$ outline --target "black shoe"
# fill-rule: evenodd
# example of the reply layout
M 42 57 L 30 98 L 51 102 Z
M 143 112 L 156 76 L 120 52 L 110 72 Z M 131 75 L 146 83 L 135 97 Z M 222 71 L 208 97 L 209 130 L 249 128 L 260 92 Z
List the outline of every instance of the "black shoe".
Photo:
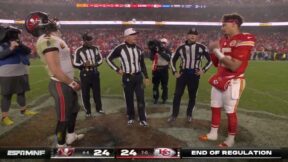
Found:
M 174 123 L 172 122 L 176 121 L 176 117 L 171 116 L 171 117 L 168 118 L 167 122 L 170 123 Z
M 166 102 L 166 100 L 164 100 L 163 99 L 162 104 L 165 104 Z
M 100 110 L 96 112 L 103 115 L 105 115 L 105 111 L 104 110 Z
M 140 123 L 140 126 L 147 127 L 149 126 L 147 122 L 145 121 L 140 121 L 139 125 Z
M 191 123 L 192 121 L 192 116 L 187 116 L 187 122 Z
M 129 125 L 133 125 L 134 121 L 135 120 L 128 120 L 127 124 Z
M 154 100 L 154 102 L 152 103 L 157 104 L 158 102 L 158 100 Z

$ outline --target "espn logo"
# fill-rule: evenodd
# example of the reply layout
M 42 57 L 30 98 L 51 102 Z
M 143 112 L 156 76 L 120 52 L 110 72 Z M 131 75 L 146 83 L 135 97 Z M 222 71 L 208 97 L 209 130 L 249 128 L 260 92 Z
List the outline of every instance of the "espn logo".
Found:
M 154 151 L 154 156 L 167 157 L 171 157 L 176 155 L 176 151 L 170 148 L 155 148 Z
M 12 156 L 21 156 L 19 157 L 24 156 L 44 156 L 46 154 L 46 150 L 7 150 L 7 157 Z

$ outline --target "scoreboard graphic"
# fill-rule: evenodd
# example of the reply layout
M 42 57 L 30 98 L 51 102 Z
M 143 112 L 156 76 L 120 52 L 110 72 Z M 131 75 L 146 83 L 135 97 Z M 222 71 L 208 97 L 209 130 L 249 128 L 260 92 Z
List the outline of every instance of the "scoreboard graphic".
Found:
M 229 159 L 233 158 L 242 159 L 288 159 L 288 148 L 274 148 L 266 149 L 268 148 L 254 149 L 256 148 L 248 149 L 239 149 L 235 148 L 227 149 L 219 149 L 189 148 L 168 148 L 164 147 L 154 148 L 91 148 L 84 148 L 65 147 L 61 148 L 0 148 L 0 159 L 189 159 L 214 158 Z

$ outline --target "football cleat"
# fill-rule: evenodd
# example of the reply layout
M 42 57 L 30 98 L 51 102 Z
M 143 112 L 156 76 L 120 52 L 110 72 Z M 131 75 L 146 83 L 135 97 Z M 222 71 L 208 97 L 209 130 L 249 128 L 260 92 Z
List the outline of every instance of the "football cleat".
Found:
M 2 119 L 1 123 L 6 126 L 13 125 L 14 124 L 13 120 L 9 119 L 11 118 L 7 116 L 7 117 L 2 118 Z
M 69 145 L 76 141 L 76 140 L 80 140 L 84 138 L 84 134 L 69 133 L 67 133 L 66 138 L 66 143 Z
M 19 113 L 22 115 L 28 116 L 32 116 L 37 114 L 37 112 L 32 111 L 28 110 L 24 110 L 26 111 Z

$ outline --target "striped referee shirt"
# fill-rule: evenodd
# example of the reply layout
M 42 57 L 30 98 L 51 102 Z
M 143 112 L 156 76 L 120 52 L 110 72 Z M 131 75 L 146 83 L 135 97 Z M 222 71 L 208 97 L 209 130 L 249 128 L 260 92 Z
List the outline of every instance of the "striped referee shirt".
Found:
M 134 45 L 129 44 L 126 42 L 124 42 L 114 48 L 107 57 L 107 59 L 106 59 L 109 66 L 114 70 L 118 72 L 121 69 L 124 73 L 129 74 L 133 74 L 141 72 L 144 74 L 145 78 L 148 78 L 148 76 L 144 60 L 144 56 L 143 51 L 141 48 L 134 44 Z M 119 67 L 112 61 L 116 58 L 120 58 L 121 66 L 122 67 Z
M 102 56 L 98 48 L 94 46 L 92 46 L 88 47 L 84 45 L 76 49 L 73 61 L 73 65 L 78 68 L 83 68 L 85 63 L 88 62 L 90 62 L 90 64 L 92 67 L 96 67 L 102 64 L 103 60 Z
M 188 43 L 188 41 L 186 41 L 185 44 L 182 45 L 178 47 L 175 53 L 172 57 L 171 60 L 171 66 L 173 73 L 177 72 L 176 65 L 176 63 L 180 56 L 181 59 L 180 70 L 189 69 L 198 69 L 203 68 L 201 69 L 205 72 L 209 69 L 212 64 L 209 53 L 208 52 L 208 48 L 205 46 L 199 43 Z M 207 61 L 207 62 L 204 67 L 201 67 L 202 63 L 202 58 L 205 57 Z

